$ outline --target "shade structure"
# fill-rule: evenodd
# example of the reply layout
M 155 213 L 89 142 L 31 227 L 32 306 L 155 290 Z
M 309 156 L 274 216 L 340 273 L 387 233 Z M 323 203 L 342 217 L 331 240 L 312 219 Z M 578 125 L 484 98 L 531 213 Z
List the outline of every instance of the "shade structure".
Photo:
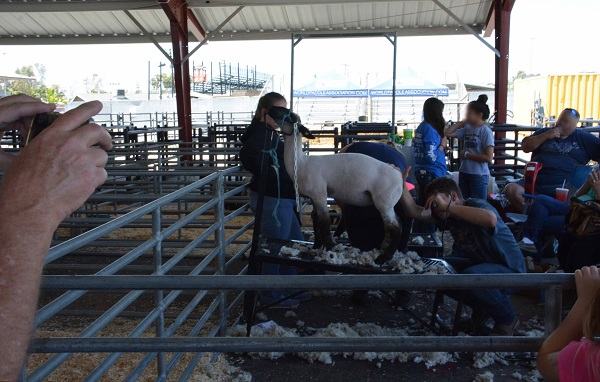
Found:
M 294 97 L 301 98 L 367 98 L 369 93 L 367 89 L 357 84 L 342 74 L 335 72 L 328 72 L 301 88 L 294 90 Z
M 430 81 L 422 77 L 410 67 L 406 67 L 397 72 L 396 89 L 396 97 L 420 97 L 443 96 L 449 96 L 449 91 L 448 87 Z M 370 89 L 369 93 L 370 97 L 391 97 L 393 93 L 393 80 L 389 80 Z

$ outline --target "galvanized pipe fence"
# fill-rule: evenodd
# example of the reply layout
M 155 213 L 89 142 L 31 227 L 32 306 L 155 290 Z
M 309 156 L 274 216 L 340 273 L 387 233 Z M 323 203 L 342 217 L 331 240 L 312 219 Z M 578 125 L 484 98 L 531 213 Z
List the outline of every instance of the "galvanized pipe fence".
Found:
M 107 167 L 109 178 L 79 211 L 63 222 L 46 260 L 42 300 L 35 326 L 45 334 L 32 342 L 31 350 L 36 361 L 21 378 L 27 381 L 40 381 L 70 365 L 77 353 L 105 353 L 86 377 L 86 381 L 98 381 L 117 363 L 124 353 L 141 353 L 124 379 L 129 382 L 150 374 L 154 380 L 163 381 L 177 371 L 179 380 L 185 381 L 197 366 L 204 352 L 287 351 L 535 351 L 543 339 L 535 337 L 498 338 L 486 337 L 393 337 L 336 339 L 300 338 L 289 339 L 225 337 L 228 325 L 237 320 L 244 290 L 282 289 L 381 290 L 444 290 L 478 288 L 539 289 L 545 291 L 545 334 L 557 327 L 562 317 L 562 290 L 573 288 L 573 276 L 564 274 L 522 275 L 446 275 L 298 276 L 293 278 L 280 276 L 246 276 L 242 258 L 251 246 L 249 233 L 253 223 L 245 193 L 247 175 L 237 164 L 235 144 L 194 145 L 186 148 L 166 142 L 155 146 L 140 144 L 117 147 Z M 74 330 L 71 337 L 52 337 L 50 329 L 71 315 L 78 318 L 87 317 L 82 328 Z M 197 163 L 185 163 L 182 158 L 195 151 Z M 132 322 L 131 327 L 111 332 L 121 326 L 123 316 Z M 145 158 L 132 164 L 127 158 Z M 61 229 L 71 229 L 71 234 L 60 234 Z M 130 231 L 143 234 L 129 238 Z M 38 353 L 45 353 L 44 358 L 36 358 Z M 191 359 L 184 355 L 197 352 Z

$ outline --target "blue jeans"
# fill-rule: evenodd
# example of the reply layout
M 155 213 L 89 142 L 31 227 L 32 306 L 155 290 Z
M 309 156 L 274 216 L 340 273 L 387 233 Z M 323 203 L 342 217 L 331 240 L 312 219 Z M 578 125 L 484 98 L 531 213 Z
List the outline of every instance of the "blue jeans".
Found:
M 509 297 L 509 291 L 493 289 L 479 289 L 473 285 L 473 289 L 466 292 L 464 303 L 473 308 L 482 309 L 493 318 L 496 324 L 509 324 L 515 321 L 516 314 Z M 451 257 L 445 259 L 461 274 L 500 274 L 515 273 L 514 271 L 505 266 L 500 264 L 490 263 L 475 264 L 468 259 L 462 258 Z M 453 297 L 458 293 L 447 293 Z
M 487 193 L 488 189 L 489 175 L 484 175 L 468 174 L 460 172 L 459 175 L 459 187 L 462 193 L 464 198 L 475 198 L 485 200 L 487 200 Z
M 289 199 L 280 199 L 277 207 L 277 198 L 266 196 L 264 198 L 262 221 L 261 227 L 263 236 L 270 239 L 287 240 L 304 240 L 299 222 L 294 211 L 296 204 L 295 200 Z M 295 267 L 268 263 L 262 263 L 261 274 L 272 275 L 297 275 L 299 270 Z M 284 291 L 261 291 L 261 297 L 268 301 L 274 301 L 283 297 Z M 253 211 L 256 212 L 258 196 L 256 192 L 250 191 L 250 205 Z M 276 211 L 277 219 L 272 215 Z M 277 223 L 278 219 L 279 225 Z
M 544 195 L 537 195 L 529 210 L 527 220 L 524 225 L 523 230 L 523 236 L 528 238 L 534 242 L 539 252 L 541 244 L 540 242 L 540 235 L 544 234 L 553 235 L 558 238 L 561 234 L 564 228 L 564 221 L 569 209 L 569 204 L 561 202 L 552 197 Z
M 426 202 L 425 191 L 428 185 L 432 183 L 436 178 L 432 173 L 424 169 L 420 169 L 415 171 L 415 177 L 417 181 L 417 186 L 418 191 L 417 195 L 417 202 L 419 206 L 425 206 Z M 413 231 L 416 233 L 431 233 L 435 232 L 435 225 L 421 222 L 416 219 L 413 224 Z

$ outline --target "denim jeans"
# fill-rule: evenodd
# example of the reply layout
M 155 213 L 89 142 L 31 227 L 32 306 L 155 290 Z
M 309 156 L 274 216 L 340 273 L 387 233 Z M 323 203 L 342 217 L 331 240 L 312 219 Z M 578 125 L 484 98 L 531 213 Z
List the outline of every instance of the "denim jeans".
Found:
M 487 200 L 487 193 L 488 189 L 489 175 L 484 175 L 468 174 L 460 172 L 459 175 L 459 187 L 462 193 L 464 198 L 475 198 L 480 199 Z
M 432 173 L 424 169 L 420 169 L 415 171 L 415 177 L 417 181 L 417 191 L 418 189 L 417 198 L 417 204 L 421 206 L 425 206 L 426 202 L 425 193 L 427 186 L 433 182 L 436 178 Z M 435 225 L 421 222 L 415 219 L 413 226 L 413 231 L 416 233 L 431 233 L 435 232 Z
M 564 228 L 564 221 L 569 209 L 569 204 L 561 202 L 549 196 L 543 195 L 537 195 L 529 210 L 527 220 L 524 225 L 523 230 L 523 236 L 528 238 L 534 242 L 539 251 L 542 244 L 540 241 L 540 235 L 544 234 L 553 235 L 557 238 L 560 236 Z
M 509 297 L 510 292 L 505 290 L 489 289 L 480 289 L 473 285 L 473 290 L 468 290 L 465 295 L 465 304 L 476 309 L 482 309 L 493 318 L 496 324 L 511 324 L 517 316 Z M 450 257 L 445 260 L 450 264 L 461 274 L 500 274 L 515 273 L 514 271 L 505 266 L 500 264 L 490 263 L 475 264 L 469 260 L 464 258 L 460 258 Z M 452 292 L 447 294 L 455 298 L 458 293 Z
M 279 204 L 277 207 L 277 198 L 265 196 L 264 199 L 262 221 L 261 227 L 263 236 L 270 239 L 289 240 L 304 240 L 299 222 L 294 211 L 296 205 L 295 200 L 289 199 L 279 199 Z M 295 267 L 268 263 L 262 263 L 261 274 L 270 275 L 297 275 L 299 270 Z M 260 296 L 268 301 L 274 301 L 284 296 L 284 291 L 263 291 Z M 250 191 L 250 205 L 253 211 L 256 212 L 258 196 L 256 192 Z M 276 211 L 277 221 L 272 214 Z M 279 225 L 277 223 L 278 219 Z

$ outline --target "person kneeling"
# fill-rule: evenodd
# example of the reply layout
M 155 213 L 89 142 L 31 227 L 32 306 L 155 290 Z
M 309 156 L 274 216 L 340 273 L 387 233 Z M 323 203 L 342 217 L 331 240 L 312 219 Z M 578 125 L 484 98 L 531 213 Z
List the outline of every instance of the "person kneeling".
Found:
M 412 199 L 404 195 L 402 199 L 404 208 L 409 210 L 412 217 L 418 218 L 417 212 L 423 220 L 432 220 L 442 230 L 449 229 L 461 256 L 445 258 L 460 274 L 499 274 L 526 273 L 525 263 L 517 243 L 510 230 L 500 218 L 497 211 L 486 201 L 479 199 L 464 199 L 458 186 L 451 178 L 440 178 L 431 183 L 425 191 L 427 199 L 426 208 L 431 210 L 431 219 L 418 207 L 410 205 Z M 510 291 L 473 288 L 465 293 L 463 301 L 473 309 L 471 331 L 480 332 L 491 317 L 494 321 L 493 335 L 512 336 L 519 323 L 515 311 L 509 297 Z

